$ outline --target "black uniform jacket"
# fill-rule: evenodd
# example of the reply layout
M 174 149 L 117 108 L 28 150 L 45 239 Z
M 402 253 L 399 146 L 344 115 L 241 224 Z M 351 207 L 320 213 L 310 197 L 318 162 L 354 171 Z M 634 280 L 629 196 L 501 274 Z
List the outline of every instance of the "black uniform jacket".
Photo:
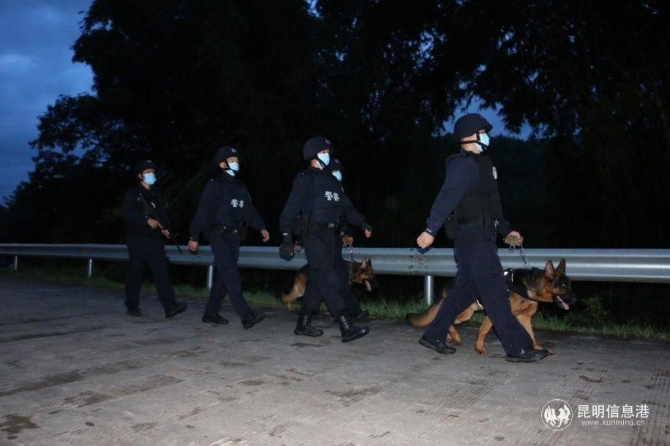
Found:
M 478 155 L 462 150 L 459 154 L 452 157 L 447 161 L 445 180 L 434 202 L 426 223 L 426 232 L 435 235 L 444 222 L 459 204 L 466 194 L 476 194 L 482 186 L 489 186 L 497 181 L 497 173 L 488 155 Z M 505 236 L 512 230 L 511 224 L 499 214 L 499 224 L 497 228 L 498 233 Z M 499 205 L 499 198 L 496 187 L 490 191 L 491 187 L 486 187 L 488 193 L 495 194 Z M 487 210 L 481 209 L 480 213 Z
M 162 227 L 169 230 L 170 222 L 166 212 L 166 205 L 159 190 L 155 186 L 148 190 L 140 184 L 128 189 L 124 196 L 122 206 L 122 213 L 127 222 L 127 236 L 151 237 L 162 238 L 161 228 L 152 229 L 147 223 L 148 218 L 152 218 L 159 221 Z
M 221 229 L 225 227 L 238 228 L 245 222 L 259 231 L 266 230 L 265 222 L 257 209 L 252 202 L 250 194 L 242 181 L 226 173 L 222 172 L 215 178 L 207 182 L 201 195 L 198 208 L 190 227 L 190 238 L 197 241 L 200 233 L 206 234 L 210 231 Z
M 291 192 L 280 217 L 280 230 L 285 237 L 291 234 L 292 224 L 298 213 L 309 214 L 312 222 L 323 223 L 332 223 L 339 226 L 341 219 L 356 226 L 361 226 L 365 221 L 364 216 L 356 210 L 344 191 L 341 184 L 330 172 L 311 167 L 297 174 Z

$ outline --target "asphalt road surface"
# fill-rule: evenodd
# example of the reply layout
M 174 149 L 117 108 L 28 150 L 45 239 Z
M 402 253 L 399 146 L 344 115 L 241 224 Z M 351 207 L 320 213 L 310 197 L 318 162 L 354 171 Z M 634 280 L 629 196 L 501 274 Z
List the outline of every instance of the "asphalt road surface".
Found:
M 335 325 L 324 315 L 313 322 L 326 332 L 319 339 L 293 335 L 296 315 L 282 309 L 266 309 L 267 320 L 246 331 L 227 305 L 222 314 L 232 322 L 220 328 L 200 322 L 205 303 L 190 300 L 188 311 L 167 321 L 155 296 L 142 296 L 143 317 L 126 317 L 122 292 L 29 281 L 0 277 L 0 444 L 9 445 L 465 445 L 670 445 L 670 349 L 667 343 L 536 332 L 538 340 L 557 354 L 535 364 L 506 363 L 500 344 L 491 333 L 486 356 L 474 352 L 476 328 L 460 328 L 464 342 L 455 355 L 442 356 L 417 344 L 422 332 L 400 321 L 369 320 L 370 335 L 343 345 Z

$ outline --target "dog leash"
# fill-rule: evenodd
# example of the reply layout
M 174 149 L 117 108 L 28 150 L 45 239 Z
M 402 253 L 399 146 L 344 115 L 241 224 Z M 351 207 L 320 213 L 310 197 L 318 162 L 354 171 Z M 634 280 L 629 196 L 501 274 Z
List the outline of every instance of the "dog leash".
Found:
M 351 244 L 345 245 L 346 248 L 348 248 L 350 260 L 349 262 L 348 271 L 350 280 L 351 282 L 351 278 L 353 275 L 353 268 L 354 256 L 353 243 L 349 243 Z
M 526 258 L 523 246 L 521 243 L 519 246 L 518 244 L 519 250 L 519 252 L 525 266 L 526 265 L 527 267 L 528 263 L 527 258 Z M 514 245 L 510 245 L 509 248 L 508 247 L 510 253 L 514 253 L 516 248 Z
M 509 252 L 513 254 L 515 247 L 519 247 L 519 252 L 522 259 L 525 265 L 529 265 L 528 264 L 524 251 L 523 246 L 523 237 L 514 232 L 509 233 L 503 240 L 504 243 L 509 245 Z

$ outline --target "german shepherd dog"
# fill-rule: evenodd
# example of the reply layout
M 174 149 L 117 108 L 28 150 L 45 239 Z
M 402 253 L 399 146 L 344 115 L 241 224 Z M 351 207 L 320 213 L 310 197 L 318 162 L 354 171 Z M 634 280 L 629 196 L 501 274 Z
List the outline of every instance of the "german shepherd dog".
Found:
M 362 262 L 353 261 L 349 262 L 349 285 L 356 284 L 361 285 L 369 292 L 378 285 L 373 267 L 370 259 L 363 259 Z M 294 279 L 293 285 L 289 293 L 281 293 L 281 299 L 287 306 L 289 310 L 292 310 L 292 303 L 304 295 L 309 276 L 309 264 L 307 264 L 299 270 Z
M 515 270 L 509 269 L 505 271 L 510 293 L 510 306 L 513 314 L 530 335 L 535 349 L 542 349 L 541 345 L 537 343 L 532 327 L 532 316 L 536 313 L 539 303 L 553 303 L 563 310 L 569 310 L 570 306 L 576 304 L 578 299 L 571 288 L 571 280 L 565 273 L 566 264 L 563 258 L 555 270 L 551 260 L 546 263 L 544 270 L 536 268 Z M 405 318 L 413 326 L 419 328 L 427 327 L 434 320 L 441 305 L 447 297 L 449 292 L 449 286 L 444 286 L 440 292 L 440 298 L 422 313 L 408 313 Z M 492 326 L 491 320 L 486 317 L 479 330 L 475 346 L 475 350 L 481 354 L 485 353 L 485 339 Z M 477 300 L 455 318 L 454 324 L 457 325 L 468 321 L 476 311 L 486 310 Z M 461 338 L 453 324 L 449 329 L 446 341 L 461 345 Z M 555 353 L 550 350 L 550 355 Z

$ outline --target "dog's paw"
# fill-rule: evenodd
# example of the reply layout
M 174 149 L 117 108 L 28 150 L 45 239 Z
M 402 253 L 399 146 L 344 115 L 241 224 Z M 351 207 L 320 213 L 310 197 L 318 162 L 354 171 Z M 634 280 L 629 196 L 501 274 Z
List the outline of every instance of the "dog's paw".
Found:
M 460 337 L 458 338 L 454 338 L 452 335 L 448 334 L 446 338 L 446 343 L 457 345 L 461 345 L 462 343 L 462 341 Z

